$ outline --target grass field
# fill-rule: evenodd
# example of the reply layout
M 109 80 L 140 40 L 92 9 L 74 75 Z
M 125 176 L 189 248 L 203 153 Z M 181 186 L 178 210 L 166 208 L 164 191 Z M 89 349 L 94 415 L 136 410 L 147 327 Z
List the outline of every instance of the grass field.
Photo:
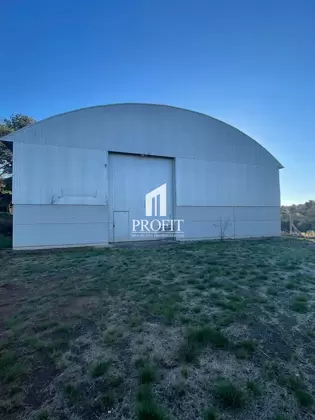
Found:
M 77 420 L 110 419 L 166 420 L 263 419 L 269 420 L 315 419 L 313 396 L 315 389 L 315 250 L 302 240 L 278 240 L 192 243 L 152 248 L 105 249 L 23 252 L 1 251 L 0 256 L 0 337 L 1 341 L 0 376 L 0 419 Z

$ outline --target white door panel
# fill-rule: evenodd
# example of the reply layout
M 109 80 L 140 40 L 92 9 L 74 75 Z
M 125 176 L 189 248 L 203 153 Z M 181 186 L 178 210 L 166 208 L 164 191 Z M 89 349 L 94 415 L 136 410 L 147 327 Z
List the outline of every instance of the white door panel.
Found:
M 124 242 L 129 240 L 130 239 L 129 218 L 129 212 L 127 211 L 114 211 L 113 218 L 114 238 L 114 242 Z
M 109 198 L 110 214 L 114 214 L 114 212 L 129 211 L 129 240 L 142 240 L 141 236 L 136 238 L 131 236 L 132 226 L 132 220 L 146 219 L 151 220 L 157 218 L 157 216 L 146 217 L 145 206 L 145 198 L 148 193 L 166 183 L 166 193 L 167 197 L 166 210 L 166 218 L 173 219 L 173 159 L 113 153 L 109 153 Z

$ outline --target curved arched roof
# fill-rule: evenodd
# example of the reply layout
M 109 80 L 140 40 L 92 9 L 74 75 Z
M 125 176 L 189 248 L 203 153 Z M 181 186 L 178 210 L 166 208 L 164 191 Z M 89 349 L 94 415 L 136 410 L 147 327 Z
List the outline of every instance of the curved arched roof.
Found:
M 198 112 L 176 107 L 164 105 L 137 103 L 127 103 L 123 104 L 102 105 L 79 109 L 46 118 L 5 137 L 1 140 L 15 142 L 44 144 L 85 148 L 115 150 L 115 146 L 120 143 L 119 151 L 170 156 L 177 156 L 176 149 L 181 157 L 201 157 L 208 154 L 214 160 L 225 161 L 250 162 L 259 165 L 271 165 L 280 168 L 284 167 L 275 157 L 256 141 L 233 126 L 209 116 Z M 156 145 L 160 143 L 160 149 L 169 148 L 168 152 L 160 153 Z M 135 150 L 129 150 L 128 146 L 129 142 L 134 142 Z M 137 148 L 136 142 L 143 140 L 141 147 Z M 190 147 L 184 146 L 190 143 Z

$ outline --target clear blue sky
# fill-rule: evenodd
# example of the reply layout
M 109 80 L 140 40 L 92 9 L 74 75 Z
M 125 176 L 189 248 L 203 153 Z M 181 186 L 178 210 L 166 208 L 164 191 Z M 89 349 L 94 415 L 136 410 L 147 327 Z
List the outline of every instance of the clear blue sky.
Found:
M 281 172 L 282 203 L 286 204 L 315 198 L 315 0 L 204 0 L 177 1 L 169 0 L 38 0 L 20 1 L 2 0 L 0 4 L 1 16 L 0 117 L 6 117 L 14 113 L 23 113 L 38 119 L 74 109 L 99 104 L 123 102 L 148 102 L 169 104 L 203 112 L 233 125 L 250 135 L 273 153 L 285 167 Z

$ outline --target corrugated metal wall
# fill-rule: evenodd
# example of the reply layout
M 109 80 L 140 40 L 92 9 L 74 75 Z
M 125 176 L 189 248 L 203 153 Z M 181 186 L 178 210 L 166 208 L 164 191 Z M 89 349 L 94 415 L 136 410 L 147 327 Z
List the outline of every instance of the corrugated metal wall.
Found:
M 13 244 L 15 248 L 28 248 L 55 247 L 81 245 L 99 245 L 108 243 L 108 206 L 84 205 L 14 205 L 14 213 Z
M 102 205 L 107 204 L 107 198 L 108 194 L 107 187 L 107 151 L 102 151 L 58 146 L 16 143 L 14 149 L 13 204 L 75 204 Z
M 15 143 L 14 148 L 14 165 L 13 188 L 14 219 L 13 242 L 15 248 L 26 247 L 42 247 L 75 245 L 104 244 L 108 242 L 108 207 L 107 152 L 103 151 L 54 146 L 47 146 L 32 144 Z
M 220 162 L 195 159 L 184 159 L 178 158 L 176 161 L 176 180 L 177 202 L 178 206 L 255 206 L 280 206 L 280 198 L 279 181 L 278 176 L 279 172 L 277 168 L 273 167 L 231 162 Z
M 178 158 L 176 162 L 177 217 L 185 220 L 184 229 L 186 239 L 219 238 L 223 232 L 225 237 L 245 237 L 276 236 L 280 234 L 280 201 L 279 170 L 273 167 L 233 162 L 215 162 L 203 160 Z

